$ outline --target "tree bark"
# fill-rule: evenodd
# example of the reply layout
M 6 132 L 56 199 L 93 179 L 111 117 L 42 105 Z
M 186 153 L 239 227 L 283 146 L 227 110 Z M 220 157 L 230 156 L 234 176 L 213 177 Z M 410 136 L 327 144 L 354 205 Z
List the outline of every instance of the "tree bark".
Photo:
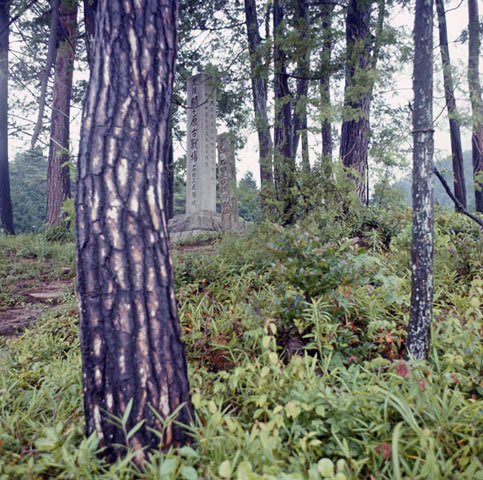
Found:
M 266 211 L 265 204 L 273 189 L 273 169 L 272 165 L 273 145 L 270 129 L 267 108 L 267 92 L 268 64 L 266 64 L 266 57 L 261 50 L 261 37 L 259 31 L 255 0 L 245 0 L 245 14 L 250 60 L 251 83 L 256 127 L 257 131 L 259 147 L 259 160 L 260 168 L 262 209 Z
M 8 163 L 8 60 L 9 38 L 9 0 L 0 0 L 0 230 L 12 235 L 15 233 L 13 220 L 12 205 L 10 191 L 9 166 Z
M 93 55 L 94 49 L 95 33 L 96 13 L 98 4 L 98 0 L 83 0 L 84 14 L 84 19 L 86 40 L 87 56 L 89 67 L 91 70 L 94 62 Z
M 70 105 L 72 90 L 73 72 L 77 32 L 77 2 L 62 0 L 59 6 L 58 44 L 56 53 L 53 95 L 53 105 L 51 119 L 51 125 L 47 180 L 47 196 L 46 225 L 59 225 L 61 218 L 61 209 L 64 201 L 71 197 L 69 164 L 70 120 Z
M 291 95 L 288 84 L 288 77 L 286 69 L 286 55 L 282 47 L 283 40 L 282 32 L 284 17 L 284 8 L 281 0 L 274 0 L 273 7 L 274 63 L 274 78 L 275 115 L 274 138 L 274 153 L 275 183 L 278 199 L 282 205 L 282 222 L 291 225 L 294 221 L 293 200 L 291 190 L 294 185 L 295 161 L 293 150 L 292 107 Z
M 332 173 L 332 152 L 333 148 L 332 137 L 332 127 L 330 119 L 331 101 L 330 88 L 331 64 L 332 45 L 333 41 L 332 22 L 332 14 L 334 7 L 333 5 L 323 6 L 322 27 L 323 42 L 321 56 L 321 69 L 323 76 L 320 81 L 320 89 L 321 107 L 323 112 L 321 133 L 322 135 L 322 161 L 324 176 L 328 179 Z
M 175 420 L 183 424 L 189 423 L 192 415 L 184 347 L 180 339 L 180 327 L 177 315 L 164 200 L 164 193 L 169 144 L 169 115 L 173 84 L 177 41 L 178 1 L 172 0 L 160 3 L 156 0 L 100 0 L 97 14 L 94 61 L 84 109 L 78 168 L 78 185 L 76 197 L 77 264 L 86 433 L 97 432 L 101 447 L 106 447 L 106 454 L 111 460 L 125 453 L 120 445 L 128 443 L 137 453 L 136 460 L 139 464 L 145 457 L 144 447 L 166 449 L 179 446 L 189 439 L 186 429 L 178 423 L 162 421 L 176 413 Z M 132 406 L 126 425 L 127 431 L 144 422 L 128 440 L 110 416 L 123 417 L 131 400 Z
M 457 117 L 457 111 L 454 93 L 454 84 L 451 70 L 451 66 L 448 43 L 447 29 L 444 0 L 436 0 L 436 5 L 438 21 L 440 48 L 442 60 L 446 105 L 448 112 L 450 131 L 454 185 L 454 193 L 460 204 L 466 209 L 467 205 L 466 198 L 466 189 L 464 176 L 463 155 L 460 130 L 460 123 Z M 455 204 L 456 209 L 460 208 Z
M 411 256 L 412 268 L 412 280 L 410 318 L 408 327 L 407 348 L 408 354 L 417 359 L 427 358 L 430 344 L 430 327 L 432 316 L 433 284 L 433 185 L 432 181 L 433 169 L 433 112 L 432 108 L 433 94 L 433 0 L 416 0 L 414 36 L 414 61 L 413 80 L 414 100 L 413 123 L 413 171 L 412 190 L 413 214 Z
M 483 213 L 483 112 L 483 105 L 479 72 L 480 41 L 479 30 L 479 23 L 478 0 L 468 0 L 469 32 L 469 48 L 468 71 L 468 79 L 472 112 L 472 152 L 473 172 L 475 188 L 475 207 L 477 212 Z
M 310 23 L 307 5 L 307 0 L 297 0 L 296 5 L 296 27 L 299 31 L 300 38 L 304 52 L 298 59 L 297 71 L 300 78 L 297 79 L 296 96 L 294 104 L 293 125 L 293 156 L 296 157 L 299 141 L 302 136 L 302 170 L 307 173 L 310 172 L 310 165 L 307 129 L 308 125 L 307 120 L 308 79 L 310 67 L 310 55 L 311 49 L 309 44 L 310 40 Z
M 370 128 L 369 117 L 373 82 L 369 74 L 371 69 L 371 42 L 370 22 L 371 2 L 359 0 L 350 0 L 346 20 L 346 33 L 347 55 L 346 76 L 344 96 L 344 118 L 341 130 L 340 155 L 344 166 L 351 169 L 355 172 L 354 178 L 357 194 L 363 203 L 367 204 L 368 198 L 366 187 L 366 182 L 368 158 L 369 132 Z
M 59 10 L 60 0 L 51 0 L 51 19 L 46 64 L 41 76 L 41 81 L 39 99 L 39 108 L 37 120 L 33 132 L 31 140 L 31 147 L 33 150 L 35 146 L 42 129 L 44 112 L 45 108 L 48 82 L 56 54 L 56 49 L 58 40 L 57 36 L 58 32 L 59 18 Z

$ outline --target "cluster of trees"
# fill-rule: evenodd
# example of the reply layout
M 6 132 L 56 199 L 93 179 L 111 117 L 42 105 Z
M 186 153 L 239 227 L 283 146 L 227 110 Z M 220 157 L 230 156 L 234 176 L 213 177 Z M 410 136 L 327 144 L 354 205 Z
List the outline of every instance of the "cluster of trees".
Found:
M 213 0 L 207 2 L 140 0 L 83 0 L 84 22 L 79 29 L 77 0 L 24 1 L 0 1 L 0 228 L 14 234 L 8 166 L 7 134 L 9 30 L 15 22 L 22 22 L 31 36 L 24 41 L 33 49 L 44 35 L 45 65 L 29 71 L 24 64 L 25 76 L 40 79 L 37 122 L 32 122 L 32 148 L 42 135 L 45 105 L 51 105 L 46 190 L 46 224 L 59 224 L 63 200 L 71 196 L 69 169 L 70 112 L 73 90 L 74 60 L 83 56 L 91 76 L 85 93 L 76 184 L 76 221 L 77 265 L 84 394 L 87 433 L 96 432 L 109 457 L 117 457 L 124 434 L 112 421 L 112 416 L 122 417 L 129 410 L 130 441 L 140 463 L 145 455 L 144 446 L 158 446 L 159 438 L 153 431 L 163 431 L 163 447 L 178 446 L 188 439 L 182 424 L 188 424 L 192 415 L 185 361 L 174 295 L 166 219 L 175 212 L 173 139 L 182 135 L 184 81 L 197 67 L 215 74 L 224 85 L 219 98 L 220 119 L 233 128 L 246 120 L 245 80 L 250 79 L 252 107 L 259 144 L 262 216 L 273 217 L 287 226 L 297 221 L 298 171 L 311 172 L 308 133 L 317 129 L 320 136 L 320 174 L 331 179 L 335 146 L 334 119 L 341 123 L 338 154 L 361 204 L 368 203 L 368 163 L 371 134 L 370 112 L 377 100 L 374 94 L 376 83 L 392 73 L 397 41 L 396 31 L 386 23 L 390 5 L 384 0 L 349 0 L 343 2 L 296 0 L 275 0 L 265 3 Z M 432 309 L 433 135 L 433 0 L 416 0 L 414 36 L 413 191 L 412 297 L 407 352 L 417 358 L 427 357 Z M 478 67 L 479 51 L 478 6 L 476 0 L 468 0 L 469 87 L 472 109 L 474 183 L 481 184 L 483 145 L 483 119 Z M 466 210 L 461 145 L 449 54 L 443 0 L 436 0 L 446 99 L 452 142 L 454 193 L 459 210 Z M 247 46 L 238 55 L 230 50 L 216 62 L 204 59 L 198 36 L 215 33 L 212 43 Z M 338 79 L 343 79 L 343 100 L 338 117 L 330 98 Z M 476 209 L 481 213 L 481 188 L 476 188 Z M 175 411 L 179 423 L 162 424 Z M 174 81 L 179 32 L 178 80 Z M 310 121 L 309 112 L 316 113 L 317 125 Z M 51 68 L 55 73 L 48 89 Z

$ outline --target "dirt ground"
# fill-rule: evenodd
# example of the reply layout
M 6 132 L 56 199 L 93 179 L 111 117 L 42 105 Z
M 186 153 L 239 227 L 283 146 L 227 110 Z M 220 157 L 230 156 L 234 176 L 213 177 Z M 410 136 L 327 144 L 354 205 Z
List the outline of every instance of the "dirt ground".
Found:
M 62 296 L 67 294 L 72 291 L 73 285 L 73 280 L 67 281 L 62 281 L 58 280 L 31 290 L 20 288 L 15 292 L 15 295 L 22 298 L 18 305 L 8 308 L 0 310 L 0 336 L 15 336 L 32 323 L 38 320 L 43 313 L 49 309 L 54 308 L 59 302 Z
M 13 337 L 18 335 L 27 327 L 36 321 L 48 310 L 56 307 L 63 296 L 73 291 L 74 287 L 75 279 L 69 280 L 57 280 L 46 284 L 40 287 L 30 288 L 27 284 L 23 285 L 17 285 L 14 295 L 20 299 L 15 306 L 0 309 L 0 336 L 9 337 Z M 173 250 L 177 254 L 186 254 L 197 252 L 207 255 L 211 255 L 215 253 L 215 248 L 213 244 L 201 243 L 203 244 L 186 245 L 174 246 Z

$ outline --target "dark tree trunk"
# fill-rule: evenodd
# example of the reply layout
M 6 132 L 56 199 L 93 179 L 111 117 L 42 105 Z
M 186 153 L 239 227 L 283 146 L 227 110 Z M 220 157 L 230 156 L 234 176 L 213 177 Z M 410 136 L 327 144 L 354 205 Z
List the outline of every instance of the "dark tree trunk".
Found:
M 307 5 L 307 0 L 297 0 L 296 5 L 296 27 L 300 33 L 300 40 L 303 46 L 304 54 L 298 58 L 297 73 L 298 73 L 296 97 L 294 104 L 293 127 L 293 151 L 292 153 L 295 159 L 300 139 L 302 136 L 302 169 L 306 172 L 310 172 L 310 165 L 307 129 L 307 110 L 308 78 L 310 71 L 310 55 L 311 49 L 309 44 L 310 40 L 310 24 Z
M 412 190 L 413 212 L 412 241 L 411 249 L 412 279 L 410 318 L 408 327 L 407 348 L 408 354 L 417 359 L 427 358 L 430 341 L 430 327 L 432 316 L 433 282 L 433 186 L 432 182 L 433 168 L 433 113 L 432 109 L 433 93 L 433 0 L 416 0 L 414 36 L 414 61 L 413 80 L 414 100 L 413 123 L 413 171 Z
M 142 426 L 127 442 L 137 451 L 137 464 L 146 457 L 142 447 L 167 449 L 181 445 L 189 439 L 186 429 L 173 421 L 165 425 L 158 418 L 166 419 L 178 409 L 175 419 L 182 424 L 190 423 L 192 414 L 185 356 L 177 314 L 165 208 L 163 204 L 169 145 L 169 115 L 176 58 L 178 2 L 173 0 L 160 3 L 156 0 L 101 0 L 98 7 L 93 67 L 85 102 L 79 158 L 76 204 L 77 261 L 84 399 L 87 435 L 95 431 L 110 460 L 122 454 L 126 439 L 121 428 L 113 424 L 110 414 L 121 418 L 132 400 L 132 408 L 126 425 L 127 431 L 142 422 Z
M 87 56 L 89 67 L 91 70 L 94 62 L 93 55 L 94 49 L 96 13 L 98 4 L 98 0 L 83 0 L 84 14 L 84 19 L 86 40 Z
M 59 7 L 59 21 L 57 37 L 58 41 L 55 63 L 55 71 L 53 93 L 53 104 L 51 120 L 50 142 L 47 177 L 47 196 L 46 225 L 59 225 L 61 218 L 61 210 L 63 202 L 71 196 L 69 167 L 70 117 L 70 106 L 77 32 L 77 2 L 62 0 Z
M 483 213 L 483 110 L 483 106 L 481 88 L 479 77 L 479 63 L 480 47 L 479 24 L 478 0 L 468 0 L 469 26 L 469 47 L 468 78 L 470 95 L 472 110 L 472 153 L 473 169 L 475 189 L 475 203 L 476 211 Z
M 255 0 L 245 0 L 245 14 L 250 60 L 252 91 L 255 119 L 259 146 L 259 157 L 262 199 L 262 208 L 265 212 L 265 199 L 270 196 L 273 189 L 273 177 L 272 166 L 273 146 L 267 111 L 267 90 L 268 64 L 266 64 L 266 57 L 261 50 L 261 39 L 258 26 L 258 20 Z
M 332 19 L 333 5 L 323 6 L 322 29 L 323 42 L 321 56 L 321 69 L 323 76 L 320 81 L 320 88 L 321 108 L 323 113 L 321 130 L 322 134 L 322 161 L 324 176 L 327 178 L 331 176 L 332 170 L 332 152 L 333 148 L 332 137 L 332 127 L 330 119 L 331 101 L 330 91 L 331 59 L 333 38 L 332 27 Z
M 369 117 L 373 83 L 370 73 L 371 65 L 371 41 L 370 22 L 371 2 L 362 0 L 350 0 L 346 20 L 346 31 L 347 57 L 344 99 L 344 118 L 341 129 L 340 156 L 345 167 L 353 169 L 357 194 L 363 203 L 367 204 L 368 198 L 366 187 L 366 182 L 368 158 L 369 132 L 370 128 Z
M 295 164 L 293 149 L 293 141 L 291 97 L 288 84 L 288 76 L 286 70 L 286 55 L 282 47 L 283 40 L 282 33 L 284 14 L 283 6 L 280 0 L 273 0 L 274 69 L 275 124 L 274 131 L 274 151 L 275 183 L 277 191 L 277 197 L 282 205 L 282 223 L 291 224 L 295 221 L 293 208 L 292 189 L 294 184 Z
M 9 38 L 9 8 L 10 0 L 0 0 L 0 230 L 4 230 L 8 234 L 15 234 L 14 229 L 10 188 L 8 157 L 8 60 Z
M 437 15 L 438 19 L 440 48 L 442 60 L 446 104 L 448 112 L 452 154 L 452 159 L 454 182 L 454 190 L 455 196 L 463 207 L 466 208 L 466 189 L 464 176 L 463 157 L 460 130 L 460 123 L 457 117 L 457 112 L 454 92 L 454 88 L 449 51 L 445 10 L 444 5 L 444 0 L 436 0 Z M 459 209 L 457 205 L 454 206 Z

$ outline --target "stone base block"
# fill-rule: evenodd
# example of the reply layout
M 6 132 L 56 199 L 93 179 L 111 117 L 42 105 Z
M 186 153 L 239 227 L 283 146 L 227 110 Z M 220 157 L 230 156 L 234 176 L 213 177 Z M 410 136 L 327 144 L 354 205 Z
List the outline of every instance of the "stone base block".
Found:
M 195 214 L 187 214 L 177 215 L 168 221 L 168 228 L 171 241 L 179 240 L 202 234 L 209 233 L 222 232 L 221 214 L 207 211 L 202 211 Z

